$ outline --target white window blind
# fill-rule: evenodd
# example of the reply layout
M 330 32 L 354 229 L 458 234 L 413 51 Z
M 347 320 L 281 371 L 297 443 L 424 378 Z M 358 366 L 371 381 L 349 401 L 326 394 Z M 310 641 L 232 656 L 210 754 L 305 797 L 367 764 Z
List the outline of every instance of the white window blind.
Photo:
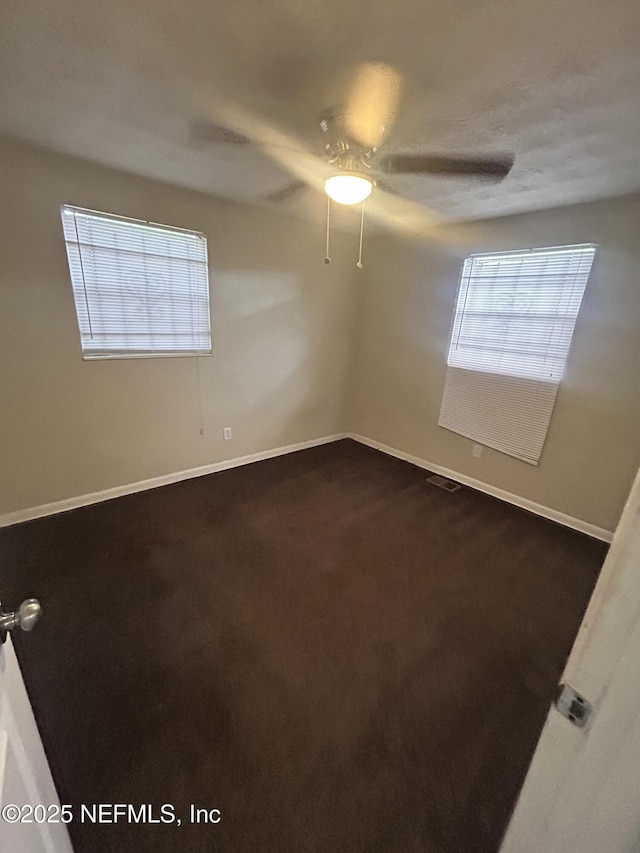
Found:
M 595 246 L 589 245 L 469 257 L 464 263 L 449 350 L 448 365 L 509 375 L 561 381 L 575 324 L 595 252 Z
M 560 382 L 562 378 L 578 313 L 596 250 L 595 245 L 581 245 L 472 256 L 464 262 L 448 354 L 448 366 L 439 424 L 474 440 L 534 464 L 539 461 Z
M 208 269 L 206 237 L 201 233 L 149 223 L 64 205 L 61 214 L 84 359 L 188 355 L 211 352 Z

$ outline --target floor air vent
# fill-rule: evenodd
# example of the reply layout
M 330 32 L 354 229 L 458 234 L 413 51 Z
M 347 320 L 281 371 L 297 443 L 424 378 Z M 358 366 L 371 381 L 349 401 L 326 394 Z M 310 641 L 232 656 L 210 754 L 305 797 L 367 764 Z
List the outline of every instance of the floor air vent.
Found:
M 449 492 L 455 492 L 461 488 L 460 484 L 445 478 L 439 475 L 434 474 L 427 478 L 427 481 Z

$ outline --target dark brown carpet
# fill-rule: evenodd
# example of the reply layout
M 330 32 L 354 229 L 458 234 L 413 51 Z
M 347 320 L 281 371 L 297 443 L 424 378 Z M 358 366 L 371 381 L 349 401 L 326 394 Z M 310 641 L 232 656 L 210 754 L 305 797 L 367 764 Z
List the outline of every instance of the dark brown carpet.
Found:
M 46 615 L 34 633 L 18 639 L 19 655 L 63 803 L 174 803 L 183 826 L 71 825 L 77 851 L 319 853 L 385 851 L 415 853 L 495 853 L 606 550 L 604 545 L 466 488 L 451 495 L 425 482 L 425 472 L 348 440 L 131 496 L 0 531 L 0 562 L 10 575 L 1 583 L 4 602 L 39 595 Z M 207 828 L 188 824 L 188 804 L 221 809 L 222 823 Z

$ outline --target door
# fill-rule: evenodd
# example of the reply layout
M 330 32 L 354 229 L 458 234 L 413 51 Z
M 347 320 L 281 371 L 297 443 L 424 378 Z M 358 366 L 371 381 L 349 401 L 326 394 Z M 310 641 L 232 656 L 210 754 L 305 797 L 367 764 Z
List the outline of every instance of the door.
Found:
M 10 637 L 0 647 L 0 853 L 73 853 L 64 819 L 68 819 L 66 813 L 61 813 L 59 802 Z M 36 809 L 37 804 L 46 807 Z
M 593 711 L 584 728 L 578 728 L 552 707 L 550 711 L 518 802 L 501 848 L 501 853 L 575 853 L 637 853 L 640 849 L 640 681 L 637 673 L 640 656 L 640 471 L 622 516 L 562 679 L 593 704 Z

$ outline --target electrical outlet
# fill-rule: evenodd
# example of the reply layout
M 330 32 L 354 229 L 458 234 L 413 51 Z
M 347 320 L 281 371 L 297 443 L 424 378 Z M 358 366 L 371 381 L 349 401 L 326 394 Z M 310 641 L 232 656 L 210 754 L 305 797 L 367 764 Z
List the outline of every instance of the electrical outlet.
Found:
M 472 456 L 478 458 L 480 458 L 482 454 L 482 445 L 475 443 L 473 444 L 472 445 Z
M 232 439 L 232 428 L 230 427 L 224 427 L 223 430 L 223 436 L 224 440 L 228 440 Z

